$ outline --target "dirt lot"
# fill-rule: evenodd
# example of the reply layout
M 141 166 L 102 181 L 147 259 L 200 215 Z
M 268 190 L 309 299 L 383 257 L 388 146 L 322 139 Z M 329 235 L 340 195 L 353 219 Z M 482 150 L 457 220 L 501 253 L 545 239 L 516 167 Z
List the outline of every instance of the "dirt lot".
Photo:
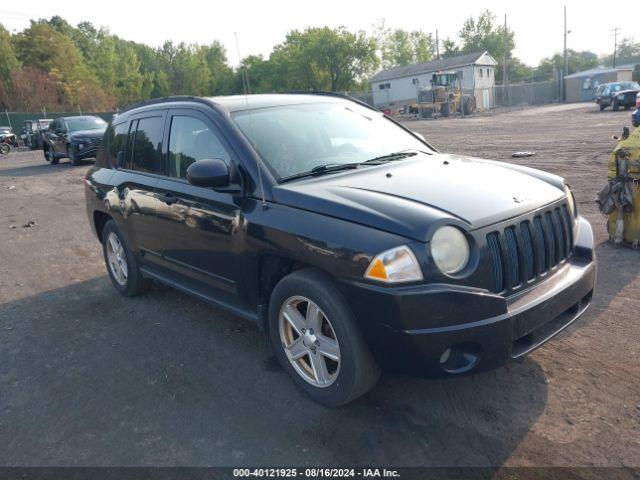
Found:
M 562 466 L 640 466 L 640 252 L 608 247 L 602 219 L 592 200 L 605 179 L 607 156 L 614 144 L 610 137 L 629 122 L 629 112 L 596 112 L 591 106 L 537 108 L 490 117 L 416 122 L 409 123 L 441 150 L 508 161 L 515 150 L 536 150 L 537 156 L 517 162 L 564 175 L 575 189 L 582 212 L 593 224 L 598 240 L 599 276 L 593 306 L 574 326 L 524 360 L 494 371 L 460 379 L 434 381 L 387 375 L 372 393 L 343 409 L 330 410 L 311 403 L 277 367 L 255 326 L 175 291 L 158 288 L 146 296 L 123 300 L 110 285 L 103 265 L 100 247 L 90 230 L 84 211 L 83 178 L 87 168 L 45 164 L 40 152 L 15 153 L 0 159 L 0 465 L 225 465 L 313 465 Z

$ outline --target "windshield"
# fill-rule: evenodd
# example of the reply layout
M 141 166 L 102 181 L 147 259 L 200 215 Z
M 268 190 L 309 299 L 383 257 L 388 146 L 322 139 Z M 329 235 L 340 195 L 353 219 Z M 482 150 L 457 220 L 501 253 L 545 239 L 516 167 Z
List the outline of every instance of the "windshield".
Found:
M 70 131 L 90 130 L 99 129 L 106 129 L 107 125 L 105 121 L 100 118 L 96 117 L 73 117 L 64 119 L 66 122 Z
M 624 82 L 626 83 L 622 83 L 616 84 L 614 85 L 613 90 L 616 92 L 624 90 L 629 90 L 640 89 L 640 85 L 636 82 Z
M 278 180 L 306 172 L 322 165 L 339 165 L 359 163 L 396 152 L 408 150 L 431 151 L 428 146 L 403 129 L 384 117 L 380 113 L 355 104 L 338 102 L 279 106 L 275 107 L 241 111 L 233 114 L 234 121 L 251 142 L 275 175 Z

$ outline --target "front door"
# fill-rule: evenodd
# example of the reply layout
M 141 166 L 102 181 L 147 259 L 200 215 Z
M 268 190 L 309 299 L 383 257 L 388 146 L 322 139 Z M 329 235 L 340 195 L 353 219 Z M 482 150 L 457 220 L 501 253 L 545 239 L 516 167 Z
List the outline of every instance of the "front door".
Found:
M 204 159 L 220 159 L 231 165 L 234 161 L 230 148 L 212 121 L 198 110 L 181 109 L 170 111 L 166 126 L 169 130 L 166 169 L 167 175 L 156 184 L 158 229 L 163 232 L 158 241 L 158 251 L 162 268 L 170 270 L 182 284 L 205 295 L 230 304 L 237 303 L 237 291 L 240 273 L 234 247 L 240 228 L 241 220 L 240 209 L 242 197 L 232 193 L 218 192 L 208 188 L 195 187 L 187 182 L 187 169 L 193 162 Z

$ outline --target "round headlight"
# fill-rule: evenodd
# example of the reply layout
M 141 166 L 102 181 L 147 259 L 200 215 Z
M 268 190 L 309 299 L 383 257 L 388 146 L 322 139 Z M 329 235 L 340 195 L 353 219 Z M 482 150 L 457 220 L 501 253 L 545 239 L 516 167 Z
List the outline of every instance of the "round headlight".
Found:
M 445 226 L 438 229 L 433 236 L 431 240 L 431 254 L 435 263 L 442 272 L 448 274 L 455 274 L 463 270 L 466 266 L 469 260 L 470 252 L 469 244 L 464 234 L 457 228 L 450 226 Z

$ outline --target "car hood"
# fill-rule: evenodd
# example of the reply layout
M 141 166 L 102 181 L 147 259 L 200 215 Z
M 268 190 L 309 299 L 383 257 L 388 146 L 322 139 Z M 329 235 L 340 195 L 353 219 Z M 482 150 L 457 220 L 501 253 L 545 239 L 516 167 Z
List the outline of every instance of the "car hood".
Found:
M 431 230 L 441 223 L 451 222 L 470 230 L 479 228 L 523 214 L 558 200 L 564 196 L 564 181 L 560 177 L 526 167 L 499 162 L 446 154 L 420 155 L 407 160 L 335 173 L 279 185 L 273 189 L 274 200 L 279 203 L 362 224 L 422 241 L 430 238 Z
M 90 130 L 82 130 L 70 132 L 68 136 L 70 139 L 75 138 L 102 138 L 106 129 L 94 129 Z

